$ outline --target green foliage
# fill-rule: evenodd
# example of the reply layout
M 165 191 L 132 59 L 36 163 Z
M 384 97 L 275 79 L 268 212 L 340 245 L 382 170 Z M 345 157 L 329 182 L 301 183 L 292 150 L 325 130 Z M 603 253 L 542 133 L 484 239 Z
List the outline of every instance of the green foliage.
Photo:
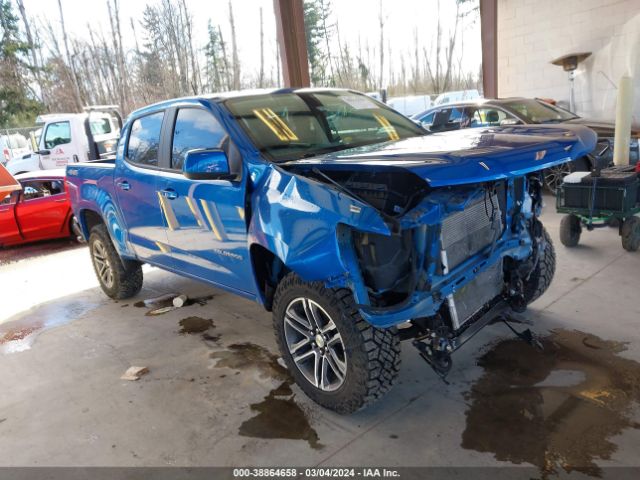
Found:
M 42 105 L 30 95 L 28 83 L 28 76 L 32 69 L 26 60 L 29 49 L 29 45 L 21 39 L 17 17 L 13 12 L 12 6 L 9 0 L 0 0 L 0 127 L 13 127 L 31 123 L 42 109 Z
M 310 69 L 311 82 L 315 85 L 324 85 L 331 84 L 333 80 L 330 75 L 327 68 L 330 61 L 330 52 L 326 51 L 328 50 L 326 35 L 328 31 L 327 21 L 330 16 L 330 3 L 326 0 L 305 0 L 303 6 L 307 51 Z

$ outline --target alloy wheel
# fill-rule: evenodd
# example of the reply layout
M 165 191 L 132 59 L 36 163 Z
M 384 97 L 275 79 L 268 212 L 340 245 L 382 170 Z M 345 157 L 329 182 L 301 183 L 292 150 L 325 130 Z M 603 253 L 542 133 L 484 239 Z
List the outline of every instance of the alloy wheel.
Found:
M 92 247 L 92 255 L 95 267 L 99 277 L 103 284 L 108 288 L 112 288 L 114 283 L 113 269 L 107 255 L 106 249 L 101 240 L 94 240 Z
M 312 385 L 323 391 L 334 391 L 341 387 L 345 380 L 347 369 L 347 361 L 345 347 L 341 336 L 334 322 L 326 311 L 317 303 L 307 298 L 300 297 L 291 301 L 286 309 L 284 317 L 284 332 L 288 350 L 297 368 Z

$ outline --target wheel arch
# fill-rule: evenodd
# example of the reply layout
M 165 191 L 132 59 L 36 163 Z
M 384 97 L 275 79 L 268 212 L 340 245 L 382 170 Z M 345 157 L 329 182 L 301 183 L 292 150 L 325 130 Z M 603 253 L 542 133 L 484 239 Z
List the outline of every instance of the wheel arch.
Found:
M 267 311 L 272 311 L 273 301 L 276 289 L 281 280 L 291 271 L 280 258 L 270 250 L 257 243 L 250 245 L 250 258 L 258 293 L 263 305 Z

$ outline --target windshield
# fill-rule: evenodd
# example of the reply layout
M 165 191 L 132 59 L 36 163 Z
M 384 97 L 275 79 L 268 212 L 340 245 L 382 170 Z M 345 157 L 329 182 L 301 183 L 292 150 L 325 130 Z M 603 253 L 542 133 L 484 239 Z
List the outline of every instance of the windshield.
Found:
M 516 101 L 505 102 L 505 105 L 527 119 L 528 123 L 557 123 L 562 122 L 579 117 L 570 112 L 546 103 L 535 100 L 518 100 Z
M 279 93 L 233 98 L 226 101 L 225 105 L 251 138 L 258 149 L 276 162 L 309 157 L 323 153 L 377 143 L 424 135 L 426 132 L 409 119 L 383 106 L 367 96 L 347 91 L 328 91 L 324 92 L 313 92 Z

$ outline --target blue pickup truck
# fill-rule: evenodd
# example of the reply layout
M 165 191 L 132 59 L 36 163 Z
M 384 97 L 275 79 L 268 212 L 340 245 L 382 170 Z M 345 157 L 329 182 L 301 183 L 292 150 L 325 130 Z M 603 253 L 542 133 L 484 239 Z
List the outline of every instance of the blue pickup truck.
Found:
M 67 181 L 74 211 L 89 244 L 91 257 L 101 288 L 116 300 L 137 295 L 143 283 L 143 262 L 216 286 L 257 302 L 272 312 L 277 342 L 290 373 L 303 391 L 317 403 L 341 413 L 353 412 L 382 396 L 396 380 L 400 362 L 400 340 L 411 340 L 425 360 L 442 376 L 451 368 L 451 353 L 491 320 L 511 310 L 521 311 L 547 289 L 555 271 L 555 252 L 541 221 L 541 170 L 582 156 L 594 148 L 596 134 L 582 126 L 508 126 L 432 134 L 386 106 L 356 91 L 329 89 L 284 89 L 273 91 L 228 93 L 166 101 L 133 112 L 125 123 L 114 162 L 76 164 L 67 168 Z

